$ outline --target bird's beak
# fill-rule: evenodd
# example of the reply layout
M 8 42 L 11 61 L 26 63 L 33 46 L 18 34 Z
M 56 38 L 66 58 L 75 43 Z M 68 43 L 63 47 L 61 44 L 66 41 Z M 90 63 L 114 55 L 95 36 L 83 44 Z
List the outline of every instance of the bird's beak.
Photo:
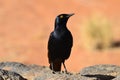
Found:
M 70 17 L 74 15 L 74 13 L 70 13 L 72 14 L 68 14 L 68 17 Z

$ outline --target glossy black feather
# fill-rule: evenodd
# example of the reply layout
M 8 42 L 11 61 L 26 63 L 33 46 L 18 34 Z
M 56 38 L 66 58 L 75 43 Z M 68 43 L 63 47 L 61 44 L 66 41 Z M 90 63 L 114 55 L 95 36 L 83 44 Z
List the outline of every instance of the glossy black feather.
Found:
M 53 32 L 51 32 L 48 42 L 48 57 L 50 65 L 51 70 L 52 68 L 53 67 L 53 71 L 60 71 L 61 69 L 61 63 L 64 63 L 65 60 L 69 58 L 71 51 L 71 50 L 73 43 L 73 38 L 71 32 L 67 29 L 66 24 L 69 17 L 70 17 L 69 14 L 60 14 L 62 15 L 58 15 L 55 21 L 55 28 Z M 53 66 L 52 65 L 50 64 L 53 64 Z

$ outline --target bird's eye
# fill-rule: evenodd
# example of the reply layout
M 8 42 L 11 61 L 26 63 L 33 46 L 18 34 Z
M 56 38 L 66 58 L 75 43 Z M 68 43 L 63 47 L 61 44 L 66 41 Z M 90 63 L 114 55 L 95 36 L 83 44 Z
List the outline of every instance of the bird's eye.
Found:
M 60 18 L 63 18 L 63 15 L 61 15 Z

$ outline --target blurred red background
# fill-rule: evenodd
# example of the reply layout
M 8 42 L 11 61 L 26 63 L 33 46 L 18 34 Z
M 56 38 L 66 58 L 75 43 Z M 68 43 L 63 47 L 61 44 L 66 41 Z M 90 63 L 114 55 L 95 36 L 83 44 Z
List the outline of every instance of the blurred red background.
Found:
M 76 72 L 80 71 L 83 68 L 91 65 L 100 64 L 111 64 L 120 65 L 120 48 L 114 49 L 110 49 L 103 51 L 90 51 L 84 48 L 82 44 L 81 30 L 83 26 L 82 27 L 82 22 L 88 19 L 93 15 L 96 14 L 104 16 L 109 22 L 110 25 L 112 26 L 113 40 L 118 41 L 120 40 L 120 1 L 118 0 L 66 0 L 59 0 L 61 1 L 53 0 L 8 0 L 0 0 L 0 61 L 15 61 L 30 64 L 35 64 L 48 66 L 47 51 L 47 43 L 49 36 L 50 32 L 54 29 L 54 22 L 55 18 L 58 14 L 65 13 L 75 13 L 75 15 L 70 18 L 67 25 L 69 29 L 72 33 L 74 38 L 74 46 L 73 46 L 70 58 L 66 61 L 66 64 L 69 71 Z

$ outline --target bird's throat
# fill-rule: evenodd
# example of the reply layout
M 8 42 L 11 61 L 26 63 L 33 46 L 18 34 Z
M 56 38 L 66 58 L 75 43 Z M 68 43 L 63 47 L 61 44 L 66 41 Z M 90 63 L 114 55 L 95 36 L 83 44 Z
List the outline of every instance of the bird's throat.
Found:
M 54 35 L 56 39 L 62 39 L 62 35 L 63 37 L 66 30 L 62 29 L 55 29 L 54 33 L 53 31 L 53 35 Z

